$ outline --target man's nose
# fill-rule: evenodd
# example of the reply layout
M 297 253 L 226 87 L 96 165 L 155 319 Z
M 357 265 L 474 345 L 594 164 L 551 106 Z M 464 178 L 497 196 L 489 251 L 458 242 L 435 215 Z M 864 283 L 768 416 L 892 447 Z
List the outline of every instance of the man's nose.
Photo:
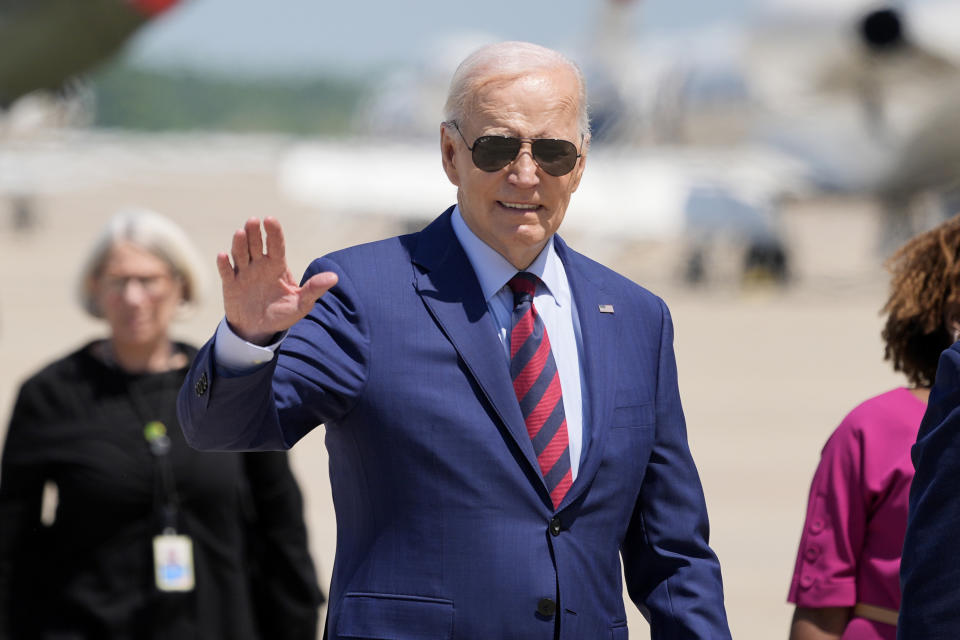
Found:
M 533 156 L 531 143 L 525 141 L 522 144 L 517 156 L 511 164 L 510 171 L 510 180 L 516 185 L 525 187 L 534 186 L 539 183 L 538 171 L 539 167 Z

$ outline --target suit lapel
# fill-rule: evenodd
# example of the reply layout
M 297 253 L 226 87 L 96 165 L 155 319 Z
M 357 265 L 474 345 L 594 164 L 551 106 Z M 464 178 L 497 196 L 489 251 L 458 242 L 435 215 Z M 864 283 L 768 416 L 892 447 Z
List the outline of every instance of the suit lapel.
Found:
M 530 467 L 539 477 L 539 471 L 532 443 L 527 433 L 525 423 L 511 383 L 509 368 L 502 346 L 475 273 L 453 231 L 450 219 L 452 207 L 420 233 L 413 254 L 413 262 L 417 266 L 414 285 L 429 311 L 457 351 L 498 415 Z
M 584 264 L 583 258 L 569 249 L 558 235 L 555 239 L 555 248 L 564 266 L 578 314 L 583 348 L 581 359 L 585 381 L 583 392 L 587 394 L 589 413 L 584 416 L 584 429 L 588 434 L 588 442 L 584 442 L 586 455 L 582 458 L 577 478 L 561 505 L 561 509 L 578 498 L 589 485 L 599 468 L 615 396 L 615 381 L 610 372 L 609 364 L 616 361 L 616 322 L 614 314 L 600 312 L 600 305 L 612 305 L 615 301 L 606 292 L 600 279 L 592 279 Z

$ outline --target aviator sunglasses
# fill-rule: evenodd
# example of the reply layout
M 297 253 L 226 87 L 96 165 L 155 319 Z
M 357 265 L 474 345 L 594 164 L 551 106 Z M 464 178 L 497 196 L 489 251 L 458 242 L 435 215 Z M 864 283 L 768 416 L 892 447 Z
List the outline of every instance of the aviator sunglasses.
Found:
M 517 157 L 524 142 L 530 142 L 532 156 L 538 166 L 551 176 L 560 177 L 572 171 L 581 155 L 573 142 L 560 139 L 534 138 L 525 138 L 491 135 L 479 136 L 471 146 L 463 135 L 456 121 L 451 121 L 444 123 L 454 127 L 472 154 L 472 159 L 477 168 L 487 172 L 496 172 L 510 164 Z

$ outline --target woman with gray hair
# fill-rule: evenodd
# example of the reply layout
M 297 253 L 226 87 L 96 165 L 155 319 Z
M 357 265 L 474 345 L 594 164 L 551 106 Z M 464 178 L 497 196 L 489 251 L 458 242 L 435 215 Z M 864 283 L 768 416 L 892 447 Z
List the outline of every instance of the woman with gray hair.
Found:
M 202 288 L 200 264 L 184 232 L 166 218 L 145 210 L 120 213 L 107 224 L 80 273 L 78 295 L 85 310 L 106 321 L 110 334 L 49 365 L 22 384 L 10 421 L 0 475 L 0 638 L 116 639 L 205 638 L 315 640 L 321 594 L 307 546 L 301 495 L 284 453 L 199 453 L 185 444 L 176 416 L 176 396 L 196 349 L 170 338 L 169 326 L 182 309 L 194 303 Z

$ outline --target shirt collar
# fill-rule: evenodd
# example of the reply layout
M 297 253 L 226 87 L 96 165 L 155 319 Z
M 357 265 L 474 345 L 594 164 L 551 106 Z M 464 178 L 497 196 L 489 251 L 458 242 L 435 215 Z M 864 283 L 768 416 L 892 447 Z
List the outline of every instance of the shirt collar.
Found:
M 459 206 L 455 206 L 452 216 L 452 224 L 455 235 L 463 248 L 478 278 L 485 300 L 487 304 L 498 293 L 517 272 L 516 268 L 500 254 L 484 242 L 471 230 L 463 219 Z M 559 307 L 569 302 L 570 293 L 562 263 L 554 248 L 553 235 L 550 240 L 526 271 L 539 276 Z

